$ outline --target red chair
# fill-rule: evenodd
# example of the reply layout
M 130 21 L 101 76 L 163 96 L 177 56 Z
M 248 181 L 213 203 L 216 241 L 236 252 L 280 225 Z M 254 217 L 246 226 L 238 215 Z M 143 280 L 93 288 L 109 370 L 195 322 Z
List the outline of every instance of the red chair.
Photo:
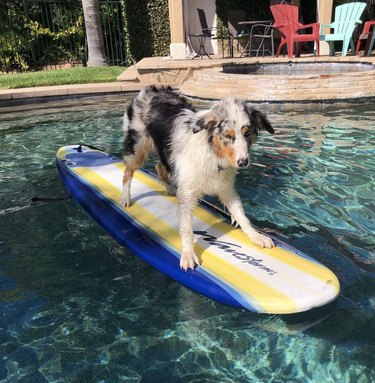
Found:
M 303 43 L 304 42 L 314 41 L 315 43 L 316 55 L 319 56 L 319 23 L 313 23 L 304 25 L 299 22 L 299 9 L 296 5 L 282 4 L 277 4 L 270 7 L 272 13 L 275 21 L 273 27 L 279 30 L 281 37 L 280 43 L 276 53 L 276 58 L 280 53 L 281 49 L 286 43 L 289 58 L 293 58 L 294 48 L 294 43 L 296 43 L 297 47 L 295 56 L 299 58 Z M 300 34 L 297 32 L 310 27 L 313 31 L 309 34 Z
M 355 54 L 358 55 L 359 50 L 361 45 L 361 41 L 366 40 L 365 50 L 364 52 L 364 56 L 369 56 L 371 53 L 375 40 L 375 21 L 366 21 L 363 30 L 360 36 L 359 37 L 356 48 Z

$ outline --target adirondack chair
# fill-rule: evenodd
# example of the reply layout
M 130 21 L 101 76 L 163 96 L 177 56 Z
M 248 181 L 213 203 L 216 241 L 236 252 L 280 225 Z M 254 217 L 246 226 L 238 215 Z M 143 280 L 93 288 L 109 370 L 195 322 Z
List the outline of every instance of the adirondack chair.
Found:
M 369 56 L 374 46 L 375 40 L 375 21 L 366 21 L 363 30 L 360 36 L 359 37 L 356 48 L 356 54 L 357 56 L 361 45 L 361 42 L 365 40 L 366 41 L 364 53 L 364 57 L 365 55 Z
M 360 18 L 367 4 L 363 2 L 355 2 L 351 3 L 347 3 L 336 7 L 335 10 L 334 22 L 330 24 L 321 24 L 320 37 L 320 41 L 326 41 L 329 45 L 330 55 L 335 55 L 334 41 L 342 41 L 342 56 L 346 56 L 348 50 L 349 44 L 353 53 L 355 52 L 354 43 L 352 36 L 353 32 L 356 26 L 360 24 L 361 22 Z M 323 34 L 323 28 L 328 28 L 333 29 L 333 33 L 327 34 Z
M 295 56 L 299 58 L 301 49 L 304 42 L 314 41 L 315 43 L 317 56 L 319 56 L 319 23 L 313 23 L 304 25 L 299 22 L 299 9 L 297 6 L 288 4 L 276 4 L 269 7 L 270 8 L 275 21 L 273 27 L 279 30 L 281 36 L 281 40 L 276 53 L 276 58 L 280 54 L 281 48 L 286 44 L 287 46 L 289 59 L 293 57 L 294 47 L 294 43 L 296 43 L 297 47 Z M 311 33 L 298 34 L 300 30 L 307 29 L 312 29 Z

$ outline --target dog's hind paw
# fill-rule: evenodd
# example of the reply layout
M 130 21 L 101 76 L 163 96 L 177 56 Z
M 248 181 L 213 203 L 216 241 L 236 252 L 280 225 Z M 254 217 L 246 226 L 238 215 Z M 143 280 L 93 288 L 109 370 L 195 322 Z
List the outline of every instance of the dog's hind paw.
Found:
M 199 258 L 196 255 L 193 250 L 193 252 L 182 252 L 180 260 L 180 268 L 185 270 L 186 272 L 189 268 L 190 269 L 194 270 L 195 267 L 200 264 Z

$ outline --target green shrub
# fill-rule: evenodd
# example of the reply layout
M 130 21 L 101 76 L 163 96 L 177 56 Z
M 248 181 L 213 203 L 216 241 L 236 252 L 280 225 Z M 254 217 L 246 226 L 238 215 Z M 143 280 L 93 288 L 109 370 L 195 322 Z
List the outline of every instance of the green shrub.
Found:
M 127 41 L 128 55 L 134 61 L 138 61 L 144 57 L 157 56 L 164 56 L 169 54 L 170 35 L 168 5 L 168 0 L 122 0 L 125 11 L 125 33 Z
M 16 1 L 14 3 L 8 2 L 0 6 L 0 72 L 19 71 L 23 71 L 27 70 L 29 66 L 28 62 L 27 51 L 28 42 L 23 29 L 22 28 L 26 21 L 23 13 L 22 4 Z

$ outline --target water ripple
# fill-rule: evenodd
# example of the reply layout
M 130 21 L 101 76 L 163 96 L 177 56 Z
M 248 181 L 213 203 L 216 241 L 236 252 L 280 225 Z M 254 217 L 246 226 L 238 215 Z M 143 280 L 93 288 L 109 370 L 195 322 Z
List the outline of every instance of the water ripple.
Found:
M 375 214 L 374 109 L 372 105 L 319 107 L 313 111 L 302 108 L 287 110 L 280 106 L 262 106 L 276 130 L 275 135 L 262 134 L 253 149 L 252 166 L 239 174 L 237 186 L 248 215 L 255 223 L 303 250 L 329 267 L 338 275 L 342 288 L 339 300 L 328 307 L 295 316 L 263 316 L 237 310 L 218 304 L 194 293 L 154 270 L 119 245 L 84 213 L 74 201 L 64 199 L 63 190 L 54 164 L 55 152 L 61 145 L 83 142 L 102 147 L 115 154 L 120 154 L 122 145 L 121 118 L 124 100 L 122 96 L 116 99 L 46 104 L 0 111 L 0 139 L 7 151 L 0 151 L 0 263 L 0 382 L 40 382 L 212 382 L 234 383 L 261 382 L 375 382 L 374 316 L 375 312 Z M 145 166 L 154 169 L 151 161 Z

